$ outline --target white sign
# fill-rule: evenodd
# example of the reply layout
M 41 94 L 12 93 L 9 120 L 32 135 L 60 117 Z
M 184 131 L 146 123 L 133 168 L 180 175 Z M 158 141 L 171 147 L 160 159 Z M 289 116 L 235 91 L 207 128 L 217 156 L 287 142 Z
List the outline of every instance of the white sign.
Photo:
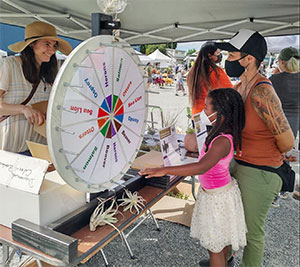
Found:
M 195 128 L 197 143 L 199 154 L 202 150 L 203 146 L 205 142 L 205 140 L 208 134 L 207 133 L 207 129 L 205 124 L 201 123 L 201 120 L 200 113 L 194 115 Z
M 35 194 L 38 194 L 44 177 L 47 170 L 49 164 L 48 161 L 35 158 L 5 151 L 0 149 L 0 184 L 17 189 Z
M 181 161 L 180 150 L 177 139 L 176 131 L 174 126 L 170 126 L 160 130 L 159 133 L 161 149 L 163 157 L 164 166 L 173 166 L 182 164 Z

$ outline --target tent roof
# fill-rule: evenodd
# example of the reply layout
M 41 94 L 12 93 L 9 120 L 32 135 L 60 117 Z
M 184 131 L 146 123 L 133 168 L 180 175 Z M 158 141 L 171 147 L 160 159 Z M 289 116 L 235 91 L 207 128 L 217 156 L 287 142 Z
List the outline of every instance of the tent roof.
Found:
M 5 56 L 7 56 L 7 52 L 3 50 L 0 49 L 0 57 Z
M 162 53 L 157 49 L 152 53 L 150 55 L 149 53 L 148 57 L 155 61 L 171 61 L 171 58 L 167 56 Z
M 118 15 L 121 21 L 121 38 L 132 44 L 154 43 L 195 41 L 215 39 L 225 39 L 230 37 L 241 28 L 246 28 L 259 31 L 265 36 L 299 34 L 299 0 L 253 0 L 249 1 L 233 0 L 191 0 L 187 1 L 177 0 L 128 0 L 128 4 L 124 12 Z M 1 0 L 0 11 L 0 22 L 16 25 L 23 26 L 36 20 L 41 20 L 49 22 L 55 25 L 60 35 L 66 36 L 83 40 L 91 37 L 91 12 L 101 12 L 95 0 L 44 0 L 40 1 L 28 0 Z

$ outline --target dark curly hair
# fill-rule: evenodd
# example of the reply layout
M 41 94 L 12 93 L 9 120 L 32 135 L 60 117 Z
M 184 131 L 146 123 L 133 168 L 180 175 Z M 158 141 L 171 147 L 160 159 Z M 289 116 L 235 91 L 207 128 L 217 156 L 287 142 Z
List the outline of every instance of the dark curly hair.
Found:
M 29 82 L 33 84 L 38 82 L 41 80 L 48 83 L 52 85 L 54 81 L 58 71 L 58 67 L 57 63 L 56 54 L 52 55 L 49 62 L 43 62 L 41 65 L 40 70 L 38 70 L 33 49 L 32 49 L 29 44 L 21 53 L 22 67 L 23 73 L 25 77 Z
M 209 145 L 213 139 L 222 133 L 227 133 L 233 135 L 233 141 L 235 151 L 238 147 L 241 152 L 242 148 L 242 131 L 245 125 L 245 113 L 244 104 L 240 94 L 235 90 L 231 88 L 224 88 L 210 91 L 207 97 L 212 99 L 213 108 L 217 113 L 217 118 L 215 124 L 209 132 L 207 137 L 205 141 L 207 151 Z

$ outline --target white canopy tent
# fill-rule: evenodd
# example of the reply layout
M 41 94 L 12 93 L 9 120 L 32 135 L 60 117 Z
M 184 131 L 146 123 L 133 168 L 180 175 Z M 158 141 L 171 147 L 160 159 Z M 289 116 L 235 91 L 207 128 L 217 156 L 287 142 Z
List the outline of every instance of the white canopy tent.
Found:
M 0 58 L 5 57 L 7 56 L 7 52 L 0 49 Z
M 152 53 L 147 56 L 153 60 L 153 62 L 160 63 L 160 67 L 163 68 L 167 67 L 172 64 L 172 59 L 169 57 L 160 52 L 157 48 L 153 53 Z
M 291 46 L 297 48 L 299 51 L 300 47 L 300 42 L 299 35 L 295 35 L 291 36 L 287 36 L 283 37 L 284 36 L 276 37 L 270 37 L 266 38 L 268 47 L 268 51 L 274 53 L 278 53 L 284 48 Z
M 165 62 L 169 63 L 173 60 L 171 58 L 165 55 L 158 50 L 160 49 L 156 49 L 153 53 L 149 54 L 148 57 L 157 62 Z
M 299 34 L 299 0 L 253 0 L 249 1 L 233 0 L 191 0 L 187 1 L 177 0 L 127 0 L 128 4 L 123 13 L 117 15 L 121 22 L 121 37 L 131 44 L 183 42 L 217 39 L 228 39 L 237 31 L 242 28 L 246 28 L 259 31 L 265 36 L 270 36 Z M 45 0 L 41 1 L 23 0 L 1 0 L 0 11 L 0 22 L 22 26 L 36 20 L 46 21 L 55 25 L 59 34 L 83 40 L 91 37 L 91 12 L 101 12 L 96 0 Z
M 150 64 L 154 63 L 154 60 L 148 56 L 143 54 L 139 54 L 138 56 L 142 64 L 145 65 L 148 63 L 152 63 Z

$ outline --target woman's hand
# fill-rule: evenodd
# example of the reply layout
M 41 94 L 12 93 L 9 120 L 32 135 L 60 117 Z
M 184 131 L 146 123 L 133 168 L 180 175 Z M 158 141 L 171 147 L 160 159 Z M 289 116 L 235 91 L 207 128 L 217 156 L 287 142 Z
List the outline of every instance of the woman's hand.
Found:
M 147 169 L 143 169 L 139 171 L 139 175 L 145 175 L 145 178 L 158 177 L 159 177 L 163 176 L 167 174 L 165 170 L 163 169 L 165 168 L 145 168 Z
M 23 111 L 24 116 L 25 116 L 29 123 L 33 125 L 33 124 L 42 125 L 44 123 L 45 119 L 45 115 L 38 110 L 35 109 L 29 106 L 24 106 Z
M 284 155 L 284 161 L 289 162 L 296 162 L 297 161 L 297 157 L 292 155 L 287 156 L 285 152 L 283 155 Z

